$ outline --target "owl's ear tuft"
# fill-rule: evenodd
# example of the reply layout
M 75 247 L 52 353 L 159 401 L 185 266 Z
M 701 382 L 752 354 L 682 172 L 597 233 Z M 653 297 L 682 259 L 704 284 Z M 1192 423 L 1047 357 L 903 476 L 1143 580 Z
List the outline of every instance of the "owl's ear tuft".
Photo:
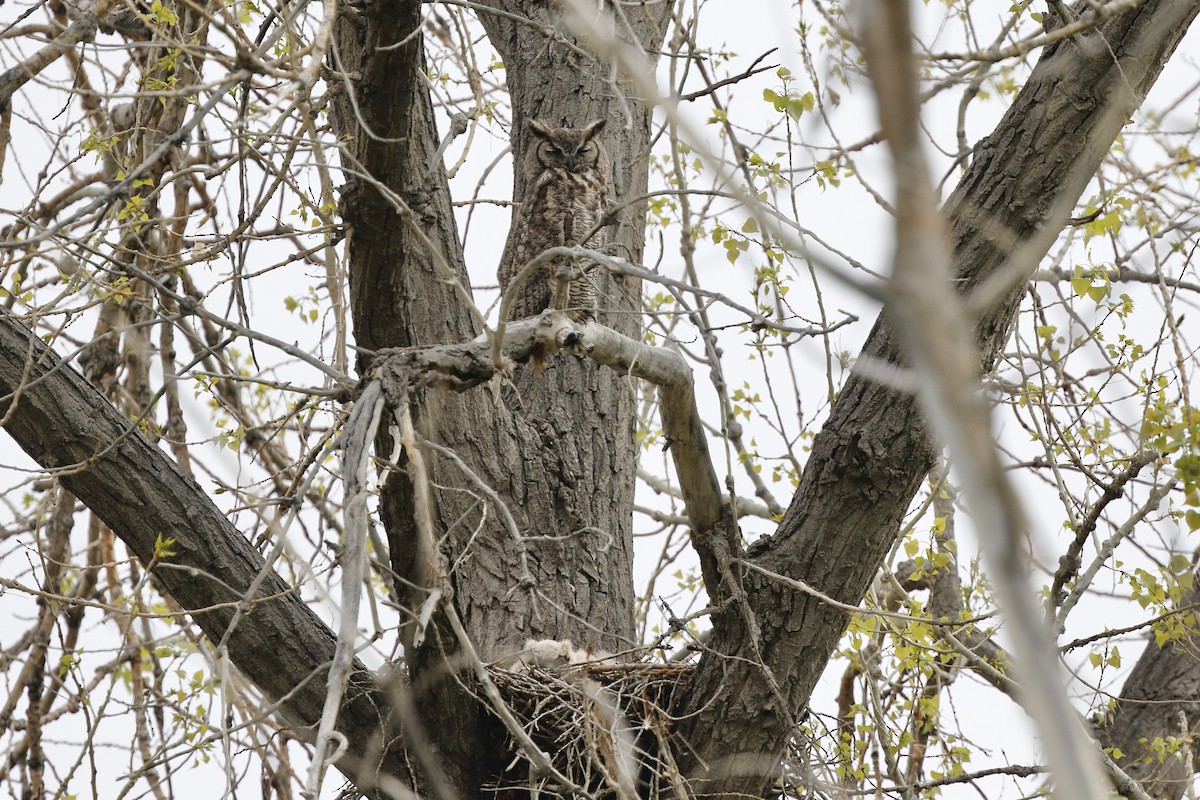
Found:
M 607 119 L 598 119 L 587 124 L 583 130 L 586 138 L 591 139 L 603 132 L 607 122 Z
M 543 139 L 550 139 L 552 136 L 552 129 L 541 120 L 531 119 L 527 123 L 528 130 L 536 136 Z

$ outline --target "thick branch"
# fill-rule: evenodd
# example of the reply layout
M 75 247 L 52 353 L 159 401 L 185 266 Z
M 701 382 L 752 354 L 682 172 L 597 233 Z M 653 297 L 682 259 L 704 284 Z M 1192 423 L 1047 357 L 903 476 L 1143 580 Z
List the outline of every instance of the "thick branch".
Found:
M 476 334 L 466 277 L 425 73 L 421 1 L 364 0 L 342 8 L 335 26 L 336 44 L 331 53 L 343 81 L 333 98 L 331 119 L 351 176 L 343 187 L 343 216 L 350 230 L 347 245 L 352 316 L 356 341 L 363 347 L 375 349 L 460 341 Z M 456 659 L 457 646 L 442 608 L 437 608 L 422 646 L 404 647 L 413 699 L 404 724 L 411 726 L 410 738 L 429 741 L 416 788 L 420 794 L 433 795 L 444 782 L 462 796 L 476 796 L 489 770 L 486 756 L 494 747 L 479 704 L 464 686 Z M 414 517 L 415 489 L 405 469 L 387 472 L 380 495 L 379 512 L 387 537 L 396 596 L 415 616 L 428 596 L 416 558 L 419 536 Z M 485 400 L 451 415 L 485 427 L 494 427 L 498 416 Z M 391 457 L 392 441 L 386 423 L 376 445 L 382 457 Z M 397 638 L 413 646 L 413 625 L 404 625 Z M 415 404 L 413 412 L 420 426 L 425 409 Z M 461 509 L 448 509 L 451 518 L 463 515 Z
M 979 382 L 979 356 L 971 339 L 958 334 L 971 327 L 963 302 L 954 289 L 944 221 L 938 212 L 920 137 L 916 63 L 912 50 L 908 0 L 878 0 L 864 27 L 864 52 L 892 159 L 896 185 L 896 241 L 890 285 L 891 307 L 905 350 L 919 376 L 920 397 L 926 418 L 948 450 L 963 481 L 979 532 L 982 550 L 1013 641 L 1022 704 L 1038 727 L 1054 774 L 1056 794 L 1065 800 L 1091 800 L 1106 792 L 1093 742 L 1079 723 L 1065 693 L 1053 642 L 1028 582 L 1029 564 L 1025 554 L 1028 529 L 1023 506 L 1002 462 L 993 437 L 990 405 Z M 1061 218 L 1076 200 L 1065 195 L 1053 211 Z M 1029 273 L 1036 264 L 1018 264 Z
M 964 291 L 982 284 L 990 299 L 975 328 L 984 372 L 990 369 L 1007 338 L 1026 281 L 1067 220 L 1070 211 L 1127 119 L 1151 86 L 1199 9 L 1191 0 L 1149 0 L 1144 5 L 1105 22 L 1093 32 L 1058 44 L 1042 59 L 994 133 L 977 146 L 972 164 L 944 208 L 951 222 L 952 259 Z M 897 533 L 899 523 L 932 460 L 933 448 L 914 396 L 878 384 L 856 370 L 844 386 L 814 446 L 793 502 L 776 533 L 750 554 L 768 571 L 798 577 L 841 602 L 858 603 Z M 680 728 L 688 743 L 681 761 L 696 790 L 724 795 L 740 792 L 758 795 L 771 783 L 789 733 L 789 715 L 773 711 L 771 693 L 760 678 L 762 667 L 736 657 L 745 653 L 735 625 L 724 631 L 718 626 L 680 711 L 688 714 Z M 845 626 L 845 615 L 813 598 L 750 573 L 744 578 L 762 630 L 764 664 L 782 686 L 794 713 L 806 703 Z M 904 364 L 887 312 L 878 319 L 862 353 L 872 360 Z
M 7 312 L 0 312 L 0 411 L 5 429 L 34 461 L 57 474 L 60 481 L 106 523 L 145 564 L 151 563 L 160 540 L 172 539 L 169 556 L 159 558 L 153 571 L 161 587 L 190 612 L 211 643 L 226 641 L 230 660 L 273 701 L 280 703 L 280 712 L 309 735 L 322 714 L 327 670 L 334 653 L 334 635 L 271 568 L 196 483 L 147 440 L 94 387 Z M 374 785 L 377 769 L 399 775 L 407 773 L 393 741 L 386 705 L 374 688 L 374 676 L 355 660 L 338 725 L 351 746 L 337 766 L 364 790 Z M 256 595 L 250 596 L 250 588 L 262 572 L 267 573 Z M 241 607 L 248 608 L 231 631 L 230 622 Z

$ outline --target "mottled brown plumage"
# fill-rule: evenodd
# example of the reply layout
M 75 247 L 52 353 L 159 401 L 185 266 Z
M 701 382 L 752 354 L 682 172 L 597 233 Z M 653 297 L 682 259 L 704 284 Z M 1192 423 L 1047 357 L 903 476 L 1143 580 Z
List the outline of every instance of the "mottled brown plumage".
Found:
M 604 229 L 596 230 L 585 242 L 584 237 L 595 229 L 602 217 L 608 200 L 609 159 L 600 137 L 605 125 L 605 120 L 597 120 L 582 128 L 554 128 L 534 119 L 527 126 L 531 135 L 523 162 L 526 180 L 525 196 L 509 239 L 509 247 L 501 264 L 499 278 L 501 289 L 506 290 L 515 275 L 531 260 L 550 247 L 583 245 L 593 249 L 602 249 L 607 238 Z M 569 283 L 565 293 L 557 291 L 556 272 L 564 263 L 564 259 L 554 259 L 530 275 L 516 291 L 509 313 L 509 319 L 528 318 L 548 308 L 566 309 L 577 322 L 594 318 L 598 298 L 594 278 L 586 273 Z M 586 269 L 587 262 L 576 265 Z

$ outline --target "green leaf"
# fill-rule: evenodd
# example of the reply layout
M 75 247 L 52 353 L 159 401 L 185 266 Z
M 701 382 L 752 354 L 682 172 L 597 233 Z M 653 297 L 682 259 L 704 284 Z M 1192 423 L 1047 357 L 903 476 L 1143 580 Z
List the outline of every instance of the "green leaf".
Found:
M 1119 231 L 1123 224 L 1118 210 L 1113 210 L 1106 213 L 1102 214 L 1085 226 L 1085 241 L 1097 236 L 1105 235 L 1110 233 L 1115 234 Z
M 155 541 L 153 558 L 157 559 L 168 558 L 177 554 L 172 548 L 176 540 L 171 537 L 163 537 L 162 534 L 158 534 Z

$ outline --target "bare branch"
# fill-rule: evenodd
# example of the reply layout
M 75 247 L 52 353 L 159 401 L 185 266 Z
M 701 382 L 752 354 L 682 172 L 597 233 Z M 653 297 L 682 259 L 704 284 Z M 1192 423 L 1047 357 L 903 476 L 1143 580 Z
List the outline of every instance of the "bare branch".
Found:
M 960 297 L 953 289 L 947 229 L 938 210 L 919 137 L 916 62 L 911 51 L 910 10 L 905 0 L 878 0 L 864 25 L 865 53 L 895 171 L 897 240 L 891 284 L 897 327 L 916 371 L 922 376 L 920 396 L 932 425 L 946 443 L 956 468 L 960 471 L 992 570 L 991 575 L 1010 626 L 1023 704 L 1040 728 L 1060 795 L 1073 800 L 1092 800 L 1105 792 L 1094 747 L 1066 697 L 1049 631 L 1044 626 L 1028 583 L 1023 543 L 1028 531 L 1020 502 L 994 444 L 989 407 L 978 384 L 980 358 L 972 340 L 960 333 L 971 328 Z
M 155 574 L 172 597 L 192 613 L 196 622 L 213 643 L 226 639 L 231 660 L 274 701 L 280 701 L 284 715 L 304 725 L 317 725 L 325 697 L 325 672 L 334 658 L 334 636 L 289 586 L 265 565 L 262 557 L 191 479 L 144 437 L 83 378 L 8 314 L 0 311 L 0 393 L 5 429 L 35 461 L 47 467 L 79 463 L 88 467 L 60 476 L 60 480 L 110 526 L 146 564 L 158 564 Z M 407 774 L 397 750 L 381 751 L 376 732 L 387 723 L 385 705 L 374 693 L 374 676 L 355 661 L 348 677 L 349 692 L 339 716 L 338 728 L 352 745 L 338 763 L 339 769 L 361 786 L 373 786 L 377 769 Z M 170 557 L 155 558 L 163 535 L 175 539 Z M 251 604 L 253 611 L 231 628 L 238 607 Z M 265 568 L 267 576 L 256 594 L 247 594 Z M 101 459 L 93 454 L 118 441 Z

